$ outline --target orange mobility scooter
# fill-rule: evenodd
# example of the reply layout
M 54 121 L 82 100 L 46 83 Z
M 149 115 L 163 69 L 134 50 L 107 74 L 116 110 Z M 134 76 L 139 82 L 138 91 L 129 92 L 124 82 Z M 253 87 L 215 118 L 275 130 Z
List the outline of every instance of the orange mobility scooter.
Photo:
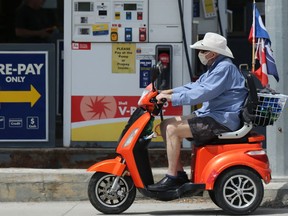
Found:
M 158 200 L 167 201 L 182 197 L 187 193 L 192 194 L 207 190 L 213 202 L 228 213 L 244 215 L 253 212 L 261 203 L 264 191 L 262 181 L 269 184 L 271 177 L 271 172 L 267 155 L 261 144 L 265 136 L 250 132 L 254 125 L 265 125 L 272 124 L 278 118 L 285 103 L 281 98 L 273 95 L 271 103 L 269 97 L 257 95 L 253 80 L 248 74 L 246 83 L 250 91 L 243 112 L 243 127 L 237 131 L 221 134 L 216 142 L 194 148 L 194 156 L 191 160 L 191 182 L 186 183 L 177 189 L 163 192 L 149 191 L 148 185 L 154 184 L 153 173 L 149 162 L 148 145 L 154 136 L 153 127 L 153 121 L 158 114 L 162 117 L 162 104 L 157 103 L 156 97 L 158 92 L 154 84 L 161 70 L 161 62 L 152 67 L 152 83 L 144 91 L 138 103 L 138 107 L 129 120 L 120 137 L 116 152 L 118 156 L 113 159 L 109 159 L 96 163 L 87 170 L 94 173 L 91 177 L 88 188 L 88 194 L 91 204 L 99 211 L 106 214 L 118 214 L 129 208 L 135 200 L 136 189 L 145 196 Z

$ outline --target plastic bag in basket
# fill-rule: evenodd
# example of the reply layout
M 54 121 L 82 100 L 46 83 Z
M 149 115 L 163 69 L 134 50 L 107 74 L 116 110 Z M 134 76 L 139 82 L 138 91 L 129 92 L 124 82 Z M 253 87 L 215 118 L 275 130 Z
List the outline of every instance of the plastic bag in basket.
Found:
M 254 124 L 261 126 L 273 125 L 274 123 L 279 117 L 285 104 L 286 100 L 286 96 L 283 98 L 284 95 L 276 94 L 277 95 L 267 94 L 263 94 L 259 93 L 258 96 L 259 105 L 258 105 L 256 110 L 255 111 L 255 117 Z

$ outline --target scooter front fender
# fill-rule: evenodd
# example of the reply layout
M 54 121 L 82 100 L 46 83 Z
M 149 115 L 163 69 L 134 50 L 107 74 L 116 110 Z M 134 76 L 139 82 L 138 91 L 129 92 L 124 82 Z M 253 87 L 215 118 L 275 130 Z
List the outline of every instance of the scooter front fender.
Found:
M 112 159 L 105 160 L 97 163 L 88 168 L 87 171 L 92 172 L 103 172 L 112 174 L 117 176 L 121 176 L 126 168 L 126 165 L 122 163 L 121 162 L 122 158 L 118 156 L 116 158 Z

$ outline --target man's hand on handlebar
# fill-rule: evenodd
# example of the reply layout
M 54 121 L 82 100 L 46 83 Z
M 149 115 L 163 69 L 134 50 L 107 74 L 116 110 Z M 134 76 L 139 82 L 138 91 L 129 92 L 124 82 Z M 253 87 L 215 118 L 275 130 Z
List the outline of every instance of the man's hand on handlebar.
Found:
M 170 90 L 164 90 L 159 93 L 156 97 L 156 98 L 158 102 L 159 103 L 163 103 L 167 101 L 171 101 L 173 91 L 171 90 L 173 89 L 168 89 Z
M 173 90 L 171 89 L 167 89 L 169 90 L 163 90 L 159 93 L 168 94 L 172 94 L 173 92 Z

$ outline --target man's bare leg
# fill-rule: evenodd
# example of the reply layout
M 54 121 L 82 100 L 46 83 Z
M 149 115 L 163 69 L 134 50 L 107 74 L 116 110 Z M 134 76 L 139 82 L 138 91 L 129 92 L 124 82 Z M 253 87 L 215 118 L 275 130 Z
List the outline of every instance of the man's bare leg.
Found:
M 165 142 L 167 147 L 168 169 L 167 173 L 168 175 L 177 176 L 177 172 L 179 171 L 183 171 L 183 165 L 181 164 L 180 157 L 181 145 L 183 138 L 192 137 L 192 135 L 188 123 L 187 119 L 191 118 L 191 116 L 185 116 L 183 117 L 179 116 L 177 117 L 165 120 L 161 125 L 161 133 Z
M 180 161 L 181 141 L 182 143 L 183 138 L 193 137 L 192 136 L 189 125 L 188 124 L 187 117 L 179 117 L 168 119 L 162 122 L 160 128 L 162 136 L 167 147 L 167 151 L 168 165 L 167 175 L 161 180 L 158 183 L 148 186 L 148 189 L 152 191 L 165 191 L 177 188 L 188 181 L 188 178 L 185 172 L 180 175 L 177 171 L 183 171 L 183 167 Z
M 166 129 L 166 138 L 168 165 L 168 169 L 167 173 L 168 175 L 177 176 L 177 172 L 179 171 L 183 171 L 183 165 L 181 164 L 180 157 L 181 145 L 183 138 L 189 137 L 193 137 L 192 136 L 187 120 L 180 120 L 182 121 L 178 121 L 173 124 L 169 124 Z

